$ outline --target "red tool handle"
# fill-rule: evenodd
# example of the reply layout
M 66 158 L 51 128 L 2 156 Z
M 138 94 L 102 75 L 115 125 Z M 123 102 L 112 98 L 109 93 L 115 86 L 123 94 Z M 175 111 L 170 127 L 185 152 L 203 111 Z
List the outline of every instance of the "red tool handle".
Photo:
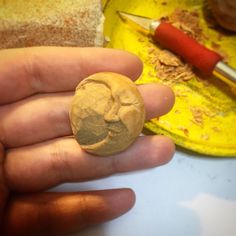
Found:
M 220 55 L 213 51 L 208 49 L 200 44 L 196 41 L 181 31 L 170 24 L 169 23 L 161 22 L 159 26 L 155 29 L 154 39 L 167 48 L 171 50 L 177 54 L 183 57 L 186 61 L 194 66 L 203 72 L 207 74 L 211 74 L 215 66 L 222 58 Z

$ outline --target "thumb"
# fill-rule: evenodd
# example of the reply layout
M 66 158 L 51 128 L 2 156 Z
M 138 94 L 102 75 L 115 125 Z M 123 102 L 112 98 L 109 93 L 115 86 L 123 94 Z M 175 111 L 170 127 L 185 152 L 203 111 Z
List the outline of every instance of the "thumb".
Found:
M 128 211 L 134 204 L 135 200 L 135 196 L 132 190 L 128 189 L 116 189 L 112 190 L 107 190 L 78 193 L 45 193 L 16 196 L 10 201 L 5 220 L 5 232 L 4 236 L 12 235 L 16 236 L 23 235 L 35 235 L 33 236 L 42 235 L 63 235 L 76 232 L 91 225 L 105 222 L 121 215 Z

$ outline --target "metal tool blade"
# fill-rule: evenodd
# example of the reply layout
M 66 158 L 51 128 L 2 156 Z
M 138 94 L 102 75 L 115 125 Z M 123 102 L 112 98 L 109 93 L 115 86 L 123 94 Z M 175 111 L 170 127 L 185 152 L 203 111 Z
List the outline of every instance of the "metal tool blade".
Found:
M 148 34 L 150 30 L 150 25 L 152 24 L 153 20 L 149 18 L 132 14 L 120 11 L 117 11 L 118 14 L 122 20 L 127 21 L 132 24 L 134 24 L 137 28 L 137 26 L 142 30 L 147 32 Z

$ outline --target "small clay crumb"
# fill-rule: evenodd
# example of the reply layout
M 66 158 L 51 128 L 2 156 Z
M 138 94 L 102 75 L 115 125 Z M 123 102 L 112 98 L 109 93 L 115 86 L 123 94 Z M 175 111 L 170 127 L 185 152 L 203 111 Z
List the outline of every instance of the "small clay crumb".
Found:
M 169 21 L 169 16 L 163 16 L 159 19 L 162 21 L 166 21 L 165 22 Z
M 211 45 L 213 49 L 218 49 L 216 50 L 220 49 L 220 45 L 214 42 L 212 42 Z
M 214 112 L 208 109 L 205 109 L 202 111 L 205 116 L 210 117 L 215 117 L 216 116 L 216 112 Z
M 184 135 L 188 137 L 189 135 L 189 131 L 186 127 L 180 126 L 177 128 L 182 131 L 183 131 Z
M 222 40 L 223 36 L 223 34 L 222 33 L 218 33 L 217 39 L 220 41 Z
M 193 118 L 195 122 L 196 123 L 200 125 L 203 125 L 203 113 L 201 109 L 196 107 L 191 107 L 190 110 L 193 116 Z
M 182 97 L 180 98 L 186 97 L 184 98 L 188 97 L 187 92 L 185 91 L 179 90 L 175 90 L 175 97 Z
M 216 132 L 220 132 L 221 130 L 217 127 L 212 127 L 212 130 Z
M 201 137 L 201 139 L 205 141 L 209 140 L 209 138 L 210 138 L 208 134 L 202 134 Z
M 181 114 L 181 111 L 177 109 L 173 112 L 176 114 Z

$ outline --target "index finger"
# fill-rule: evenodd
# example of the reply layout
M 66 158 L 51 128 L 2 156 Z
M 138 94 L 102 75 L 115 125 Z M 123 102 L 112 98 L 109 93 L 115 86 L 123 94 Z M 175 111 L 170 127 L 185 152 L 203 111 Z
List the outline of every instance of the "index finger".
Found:
M 137 57 L 127 52 L 112 49 L 96 48 L 76 48 L 54 47 L 37 47 L 33 48 L 14 49 L 0 50 L 0 104 L 3 104 L 16 101 L 33 94 L 40 93 L 53 92 L 72 91 L 82 79 L 96 72 L 109 71 L 119 73 L 127 76 L 134 80 L 138 78 L 142 71 L 142 63 Z

